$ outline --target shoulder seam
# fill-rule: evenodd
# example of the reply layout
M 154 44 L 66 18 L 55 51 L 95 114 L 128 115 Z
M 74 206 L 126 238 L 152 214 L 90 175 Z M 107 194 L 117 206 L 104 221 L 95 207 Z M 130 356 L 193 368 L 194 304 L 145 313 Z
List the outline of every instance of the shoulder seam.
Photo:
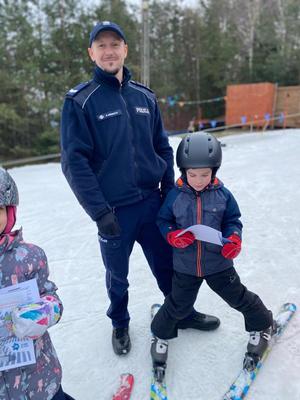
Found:
M 79 105 L 81 109 L 84 109 L 85 106 L 87 101 L 90 97 L 100 86 L 100 84 L 99 84 L 93 80 L 91 80 L 88 85 L 87 85 L 80 90 L 73 96 L 70 98 L 74 101 Z
M 85 81 L 80 83 L 76 86 L 68 90 L 68 91 L 65 96 L 74 97 L 78 94 L 84 89 L 92 82 L 90 81 Z
M 154 93 L 154 92 L 149 89 L 149 94 L 146 94 L 148 93 L 144 91 L 148 89 L 145 87 L 144 86 L 145 90 L 143 90 L 143 89 L 139 87 L 134 85 L 131 80 L 130 82 L 130 86 L 134 89 L 140 91 L 142 93 L 148 98 L 155 104 L 156 102 L 156 97 Z
M 87 97 L 84 102 L 82 106 L 82 110 L 84 108 L 87 101 L 90 97 L 101 85 L 99 84 Z
M 152 89 L 151 89 L 147 86 L 141 83 L 134 80 L 130 80 L 130 83 L 134 83 L 132 84 L 139 86 L 137 87 L 141 87 L 151 92 L 152 93 L 154 93 Z

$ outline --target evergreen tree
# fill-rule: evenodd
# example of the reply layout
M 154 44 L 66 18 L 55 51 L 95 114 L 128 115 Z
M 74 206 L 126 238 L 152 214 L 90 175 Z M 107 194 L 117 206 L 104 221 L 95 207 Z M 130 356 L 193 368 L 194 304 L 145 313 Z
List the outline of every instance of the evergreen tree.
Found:
M 183 6 L 179 0 L 150 0 L 150 83 L 160 100 L 165 120 L 169 127 L 173 124 L 174 130 L 186 125 L 191 116 L 212 118 L 224 114 L 224 103 L 216 102 L 198 105 L 201 101 L 225 95 L 227 84 L 269 81 L 283 85 L 300 85 L 300 0 L 251 0 L 244 2 L 237 0 L 199 0 L 197 7 Z M 94 66 L 87 53 L 90 32 L 97 21 L 108 20 L 116 22 L 124 29 L 130 51 L 126 63 L 133 74 L 133 79 L 141 80 L 141 45 L 142 33 L 140 5 L 129 6 L 125 0 L 104 0 L 88 8 L 83 0 L 0 0 L 0 159 L 59 152 L 59 135 L 60 113 L 66 91 L 75 85 L 91 78 Z M 192 99 L 193 105 L 183 105 Z
M 5 158 L 29 154 L 38 134 L 40 127 L 40 121 L 39 110 L 33 108 L 31 102 L 31 98 L 34 91 L 34 83 L 36 69 L 31 56 L 34 52 L 36 42 L 34 36 L 32 27 L 27 20 L 30 13 L 31 2 L 6 0 L 0 3 L 1 42 L 0 49 L 0 84 L 1 88 L 0 103 L 1 108 L 0 123 L 0 134 L 2 141 L 2 156 Z

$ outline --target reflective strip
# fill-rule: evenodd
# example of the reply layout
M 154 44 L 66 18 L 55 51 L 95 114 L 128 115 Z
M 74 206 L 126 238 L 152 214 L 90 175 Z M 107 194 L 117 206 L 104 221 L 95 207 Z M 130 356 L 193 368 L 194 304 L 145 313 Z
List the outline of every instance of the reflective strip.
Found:
M 82 106 L 82 110 L 83 109 L 86 103 L 89 98 L 100 86 L 100 83 L 87 97 L 84 102 Z

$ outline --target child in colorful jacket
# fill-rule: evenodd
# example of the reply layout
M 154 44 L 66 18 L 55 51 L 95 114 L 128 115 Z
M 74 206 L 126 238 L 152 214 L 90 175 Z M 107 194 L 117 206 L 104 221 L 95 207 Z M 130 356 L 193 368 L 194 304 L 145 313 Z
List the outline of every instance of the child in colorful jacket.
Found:
M 242 241 L 242 224 L 240 220 L 241 215 L 237 202 L 231 193 L 215 175 L 221 164 L 222 152 L 220 142 L 211 134 L 203 132 L 188 134 L 181 142 L 178 148 L 176 158 L 177 164 L 181 171 L 182 175 L 177 182 L 175 188 L 170 191 L 158 215 L 157 223 L 162 234 L 173 248 L 173 263 L 174 271 L 171 294 L 166 297 L 164 303 L 154 318 L 151 327 L 153 333 L 157 338 L 152 342 L 151 351 L 153 359 L 161 360 L 162 349 L 167 353 L 166 340 L 177 337 L 177 323 L 191 313 L 201 285 L 204 279 L 210 288 L 226 301 L 230 306 L 243 314 L 245 322 L 246 331 L 250 332 L 250 337 L 244 362 L 245 367 L 252 369 L 261 357 L 267 346 L 274 329 L 272 313 L 267 309 L 259 297 L 247 289 L 241 282 L 232 261 L 240 253 Z M 197 240 L 192 233 L 188 231 L 178 236 L 185 228 L 198 224 L 203 224 L 222 232 L 222 236 L 227 239 L 223 246 Z
M 14 181 L 7 171 L 0 167 L 0 289 L 32 279 L 36 279 L 41 299 L 37 303 L 20 305 L 12 310 L 11 319 L 6 320 L 5 324 L 8 331 L 8 337 L 14 335 L 21 339 L 33 339 L 36 363 L 3 371 L 0 372 L 0 400 L 72 400 L 72 398 L 64 393 L 61 387 L 62 370 L 47 329 L 58 322 L 61 317 L 63 309 L 62 303 L 56 293 L 57 288 L 54 283 L 48 280 L 49 273 L 46 256 L 43 250 L 35 245 L 24 242 L 22 236 L 22 229 L 12 231 L 16 221 L 16 209 L 19 200 L 17 187 Z M 5 343 L 5 338 L 0 336 L 0 347 Z

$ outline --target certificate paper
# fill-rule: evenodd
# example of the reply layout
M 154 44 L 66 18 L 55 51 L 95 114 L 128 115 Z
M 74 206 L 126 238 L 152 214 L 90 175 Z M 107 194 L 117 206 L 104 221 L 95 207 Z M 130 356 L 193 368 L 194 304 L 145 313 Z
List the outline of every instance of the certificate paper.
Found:
M 231 241 L 227 239 L 222 237 L 222 233 L 219 231 L 215 229 L 205 225 L 197 224 L 199 225 L 193 225 L 185 229 L 176 236 L 178 237 L 182 235 L 186 232 L 188 231 L 193 233 L 196 239 L 199 240 L 215 244 L 222 246 L 226 243 L 230 242 Z
M 18 339 L 13 333 L 12 328 L 11 311 L 16 307 L 21 305 L 40 301 L 40 297 L 36 279 L 32 279 L 27 281 L 4 288 L 0 290 L 0 371 L 19 367 L 36 363 L 33 340 L 29 339 Z

